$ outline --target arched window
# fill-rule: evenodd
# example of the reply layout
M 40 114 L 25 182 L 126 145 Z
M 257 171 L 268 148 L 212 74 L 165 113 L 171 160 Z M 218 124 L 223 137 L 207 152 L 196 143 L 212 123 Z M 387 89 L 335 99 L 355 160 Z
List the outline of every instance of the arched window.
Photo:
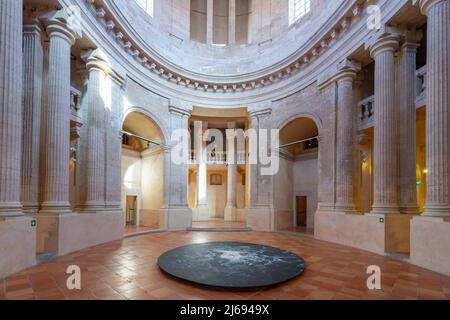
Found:
M 311 8 L 311 0 L 289 0 L 289 25 L 291 25 L 298 21 L 303 17 L 309 13 Z
M 135 0 L 140 6 L 144 11 L 152 17 L 154 16 L 154 0 Z

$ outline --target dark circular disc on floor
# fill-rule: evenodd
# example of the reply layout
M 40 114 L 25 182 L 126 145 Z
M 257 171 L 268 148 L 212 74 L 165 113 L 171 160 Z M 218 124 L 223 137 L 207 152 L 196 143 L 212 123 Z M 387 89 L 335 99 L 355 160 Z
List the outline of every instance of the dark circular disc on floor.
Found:
M 162 254 L 158 260 L 159 267 L 165 272 L 175 277 L 197 284 L 228 289 L 248 289 L 271 286 L 285 282 L 298 276 L 303 273 L 305 266 L 304 260 L 292 252 L 268 246 L 247 243 L 231 242 L 213 242 L 208 243 L 189 245 L 177 248 Z

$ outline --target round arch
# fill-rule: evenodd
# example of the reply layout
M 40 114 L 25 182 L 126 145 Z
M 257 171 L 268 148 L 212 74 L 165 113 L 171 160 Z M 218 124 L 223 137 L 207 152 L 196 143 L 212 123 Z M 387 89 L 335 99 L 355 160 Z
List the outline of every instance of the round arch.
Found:
M 123 126 L 128 116 L 133 113 L 138 113 L 143 115 L 150 119 L 152 121 L 153 121 L 160 131 L 162 136 L 163 142 L 166 146 L 170 140 L 170 135 L 166 127 L 158 116 L 148 109 L 136 106 L 134 106 L 129 108 L 122 114 L 121 121 L 121 128 L 123 128 Z
M 138 138 L 133 136 L 129 139 L 125 139 L 122 145 L 121 172 L 122 205 L 125 210 L 125 220 L 126 230 L 136 227 L 152 229 L 160 229 L 165 224 L 161 215 L 161 209 L 164 205 L 165 197 L 164 191 L 166 166 L 165 161 L 165 150 L 164 146 L 168 140 L 169 136 L 163 122 L 153 113 L 145 108 L 137 107 L 131 107 L 124 112 L 121 119 L 121 128 L 133 134 L 156 142 L 163 145 L 158 146 L 151 144 L 147 144 Z
M 312 233 L 314 229 L 314 219 L 318 204 L 319 168 L 319 152 L 320 144 L 315 141 L 310 141 L 306 142 L 305 139 L 314 138 L 321 134 L 323 128 L 321 119 L 313 113 L 301 112 L 279 121 L 280 141 L 282 145 L 282 159 L 280 162 L 280 172 L 274 179 L 275 191 L 274 189 L 276 212 L 277 216 L 276 225 L 278 229 L 284 230 L 284 229 L 302 233 Z
M 296 120 L 302 118 L 307 118 L 312 120 L 315 124 L 320 134 L 321 130 L 322 132 L 323 125 L 322 121 L 320 117 L 313 113 L 306 112 L 302 112 L 291 116 L 289 118 L 281 120 L 275 127 L 280 129 L 281 130 L 287 126 L 287 125 Z

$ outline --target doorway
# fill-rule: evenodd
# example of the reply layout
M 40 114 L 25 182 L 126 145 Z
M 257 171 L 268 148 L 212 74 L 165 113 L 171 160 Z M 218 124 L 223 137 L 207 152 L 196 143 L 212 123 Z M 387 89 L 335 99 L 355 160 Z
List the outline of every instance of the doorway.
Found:
M 297 196 L 296 199 L 296 215 L 297 227 L 306 227 L 307 225 L 307 197 L 305 196 Z
M 126 225 L 129 226 L 133 226 L 137 225 L 137 211 L 137 196 L 127 196 L 126 199 Z

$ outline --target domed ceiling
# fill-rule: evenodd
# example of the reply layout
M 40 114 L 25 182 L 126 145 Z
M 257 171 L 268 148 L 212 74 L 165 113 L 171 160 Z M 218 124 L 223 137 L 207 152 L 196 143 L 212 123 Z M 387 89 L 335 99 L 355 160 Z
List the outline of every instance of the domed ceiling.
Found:
M 338 12 L 344 0 L 311 0 L 310 12 L 295 23 L 289 26 L 289 0 L 276 0 L 248 1 L 247 36 L 244 44 L 241 40 L 232 45 L 224 44 L 219 35 L 219 43 L 206 44 L 195 40 L 192 35 L 195 25 L 203 23 L 194 19 L 191 6 L 197 5 L 202 0 L 175 0 L 171 1 L 153 0 L 152 15 L 143 10 L 138 2 L 145 2 L 145 0 L 134 0 L 122 6 L 122 1 L 110 1 L 113 8 L 121 13 L 129 28 L 152 52 L 182 69 L 195 73 L 199 75 L 220 77 L 241 76 L 248 74 L 257 73 L 283 62 L 305 46 L 328 21 Z M 213 34 L 227 33 L 222 26 L 215 23 L 213 18 Z M 229 6 L 229 0 L 213 0 L 214 6 L 223 8 L 225 3 Z M 239 27 L 236 34 L 240 32 Z
M 228 0 L 97 0 L 86 2 L 108 36 L 123 48 L 122 55 L 143 67 L 142 74 L 150 73 L 160 78 L 158 82 L 168 80 L 168 90 L 174 89 L 173 84 L 190 89 L 203 91 L 211 94 L 218 93 L 245 93 L 250 90 L 265 87 L 287 78 L 298 79 L 300 71 L 305 70 L 332 47 L 355 23 L 360 24 L 366 4 L 364 0 Z M 293 19 L 293 8 L 299 8 L 298 3 L 304 4 L 297 19 Z M 203 2 L 203 7 L 199 7 L 198 2 Z M 213 5 L 216 1 L 222 5 Z M 151 1 L 150 8 L 147 1 Z

